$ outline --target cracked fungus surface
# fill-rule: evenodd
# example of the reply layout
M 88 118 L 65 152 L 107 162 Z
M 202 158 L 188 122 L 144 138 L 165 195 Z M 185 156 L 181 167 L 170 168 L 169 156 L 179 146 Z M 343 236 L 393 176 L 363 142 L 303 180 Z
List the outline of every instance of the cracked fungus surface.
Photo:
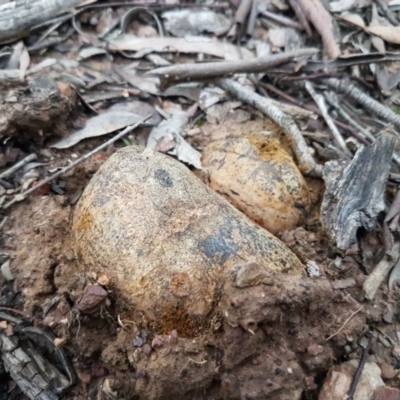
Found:
M 276 137 L 255 133 L 242 137 L 230 137 L 215 141 L 208 145 L 203 151 L 202 162 L 206 172 L 206 178 L 210 187 L 228 199 L 228 201 L 250 218 L 274 234 L 293 229 L 300 224 L 306 217 L 310 207 L 310 200 L 309 191 L 304 179 L 290 155 Z
M 140 310 L 148 324 L 162 332 L 177 329 L 180 334 L 190 336 L 210 327 L 224 282 L 245 262 L 255 261 L 272 274 L 279 272 L 300 275 L 304 269 L 296 256 L 274 236 L 254 223 L 206 186 L 183 165 L 171 158 L 159 153 L 143 153 L 142 149 L 131 146 L 116 152 L 97 172 L 87 187 L 75 211 L 73 222 L 73 245 L 81 266 L 87 271 L 107 274 L 126 309 Z

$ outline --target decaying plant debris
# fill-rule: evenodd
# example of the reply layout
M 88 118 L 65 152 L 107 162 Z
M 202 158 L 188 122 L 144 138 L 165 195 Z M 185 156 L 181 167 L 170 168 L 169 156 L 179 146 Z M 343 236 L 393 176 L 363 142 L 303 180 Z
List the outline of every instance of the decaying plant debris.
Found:
M 61 399 L 220 399 L 331 400 L 348 397 L 354 400 L 400 398 L 400 326 L 399 312 L 400 244 L 398 225 L 400 212 L 399 97 L 399 41 L 400 9 L 396 1 L 242 0 L 222 2 L 67 0 L 4 0 L 0 2 L 0 198 L 1 215 L 0 378 L 0 398 Z

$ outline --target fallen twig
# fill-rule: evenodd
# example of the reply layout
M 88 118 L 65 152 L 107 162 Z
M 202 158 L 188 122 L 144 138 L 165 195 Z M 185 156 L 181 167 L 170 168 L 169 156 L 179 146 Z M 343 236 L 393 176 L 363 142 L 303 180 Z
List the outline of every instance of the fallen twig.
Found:
M 31 154 L 29 155 L 5 171 L 0 174 L 0 179 L 6 178 L 22 167 L 26 164 L 36 159 L 37 158 L 36 154 Z
M 303 104 L 303 102 L 289 95 L 285 92 L 278 89 L 272 85 L 264 82 L 259 82 L 259 85 L 271 91 L 284 99 L 300 108 L 307 110 L 322 117 L 322 114 L 319 109 L 315 106 L 311 104 Z M 336 125 L 343 130 L 353 134 L 353 130 L 347 125 L 340 121 L 333 119 Z
M 329 78 L 322 81 L 328 86 L 340 93 L 344 93 L 354 100 L 358 102 L 364 106 L 368 110 L 387 121 L 393 124 L 396 128 L 400 129 L 400 117 L 391 110 L 369 96 L 359 89 L 347 79 L 343 79 Z
M 289 0 L 289 3 L 301 24 L 306 33 L 308 37 L 312 37 L 312 33 L 311 28 L 305 16 L 303 11 L 300 6 L 297 0 Z
M 372 272 L 363 283 L 363 288 L 365 295 L 368 300 L 372 301 L 378 289 L 381 284 L 387 277 L 389 273 L 393 266 L 397 265 L 400 259 L 399 255 L 400 249 L 400 243 L 396 242 L 393 247 L 391 251 L 386 253 L 382 260 L 377 264 Z
M 320 35 L 322 39 L 325 48 L 328 54 L 330 59 L 335 59 L 341 54 L 340 49 L 338 45 L 335 40 L 333 32 L 334 31 L 333 26 L 332 18 L 329 12 L 325 8 L 320 0 L 297 0 L 302 10 L 308 21 L 312 23 Z
M 262 15 L 281 24 L 295 29 L 302 30 L 303 26 L 299 23 L 287 17 L 266 10 L 261 12 L 261 16 Z
M 399 22 L 395 16 L 385 3 L 381 0 L 374 0 L 374 1 L 387 19 L 388 19 L 389 22 L 395 26 L 399 26 Z
M 358 366 L 356 372 L 354 376 L 349 390 L 347 394 L 347 400 L 353 400 L 354 394 L 361 375 L 369 353 L 372 343 L 373 336 L 370 332 L 369 335 L 369 339 L 366 347 L 364 348 L 363 353 Z
M 259 58 L 234 61 L 211 62 L 196 64 L 180 64 L 164 67 L 154 69 L 147 73 L 151 75 L 162 75 L 163 79 L 167 81 L 177 81 L 195 79 L 204 79 L 214 77 L 221 77 L 227 75 L 232 75 L 236 73 L 251 73 L 264 72 L 269 68 L 285 63 L 297 57 L 310 56 L 319 52 L 314 48 L 306 48 Z
M 241 0 L 240 4 L 236 12 L 235 17 L 235 22 L 241 25 L 243 25 L 246 20 L 251 8 L 253 1 L 251 0 Z
M 14 204 L 23 200 L 31 193 L 55 179 L 69 171 L 82 162 L 121 138 L 134 129 L 145 122 L 153 116 L 150 114 L 144 118 L 136 124 L 128 126 L 122 131 L 118 134 L 112 138 L 75 161 L 68 166 L 50 176 L 42 181 L 37 185 L 14 197 L 14 199 L 7 203 L 2 206 L 3 209 L 7 209 Z
M 360 307 L 349 316 L 342 325 L 340 329 L 326 339 L 326 341 L 328 341 L 341 332 L 349 321 L 360 311 L 361 311 L 364 306 L 363 305 Z
M 293 150 L 297 159 L 300 170 L 304 173 L 311 176 L 320 177 L 322 174 L 322 166 L 318 165 L 311 155 L 307 145 L 301 133 L 293 119 L 284 113 L 267 99 L 261 96 L 240 84 L 230 79 L 225 78 L 216 80 L 218 85 L 232 93 L 239 99 L 249 104 L 262 112 L 269 117 L 280 126 L 281 126 L 290 139 Z
M 365 129 L 359 124 L 340 106 L 339 101 L 335 92 L 328 92 L 330 93 L 326 93 L 325 97 L 329 104 L 334 107 L 341 117 L 350 125 L 357 130 L 360 134 L 364 136 L 364 138 L 369 139 L 371 143 L 372 142 L 376 140 L 374 136 L 366 129 Z
M 333 135 L 336 142 L 340 148 L 346 155 L 351 156 L 351 153 L 347 147 L 345 142 L 341 134 L 329 115 L 328 110 L 325 103 L 324 96 L 317 94 L 310 80 L 305 82 L 305 87 L 310 95 L 318 106 L 321 112 L 326 123 L 330 129 Z

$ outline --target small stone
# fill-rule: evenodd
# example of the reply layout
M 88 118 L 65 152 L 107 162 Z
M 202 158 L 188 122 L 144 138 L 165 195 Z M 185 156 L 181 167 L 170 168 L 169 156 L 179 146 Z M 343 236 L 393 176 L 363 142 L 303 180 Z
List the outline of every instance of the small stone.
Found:
M 147 357 L 150 356 L 152 350 L 151 346 L 147 343 L 143 346 L 143 352 Z
M 394 347 L 393 345 L 392 351 L 391 353 L 393 357 L 394 357 L 398 360 L 400 360 L 400 345 L 395 345 Z
M 55 338 L 53 342 L 55 347 L 57 348 L 61 347 L 67 342 L 67 338 L 63 337 L 65 338 Z
M 319 396 L 318 400 L 342 400 L 347 398 L 347 394 L 360 360 L 352 360 L 352 361 L 333 366 L 328 373 Z M 380 369 L 376 363 L 366 362 L 354 395 L 353 400 L 371 400 L 375 389 L 385 385 L 380 375 Z
M 338 280 L 332 282 L 332 286 L 335 290 L 348 288 L 356 285 L 356 283 L 355 279 L 351 278 L 346 279 Z
M 91 313 L 97 309 L 100 304 L 104 302 L 108 295 L 107 291 L 99 285 L 94 285 L 87 288 L 83 296 L 77 305 L 78 310 L 84 313 Z
M 392 307 L 389 307 L 389 308 L 386 313 L 385 313 L 383 317 L 383 321 L 389 324 L 392 324 L 394 319 L 394 313 Z
M 378 366 L 380 367 L 383 380 L 384 379 L 391 379 L 395 377 L 396 375 L 396 371 L 393 366 L 387 363 L 383 362 L 378 362 Z
M 7 328 L 5 330 L 5 335 L 9 337 L 14 335 L 14 329 L 13 325 L 9 324 L 8 324 Z
M 158 336 L 157 336 L 153 339 L 152 344 L 152 348 L 160 348 L 162 347 L 164 343 L 164 339 L 162 337 Z
M 148 331 L 144 330 L 143 329 L 140 333 L 141 338 L 142 338 L 145 342 L 148 336 Z
M 380 387 L 376 389 L 374 395 L 373 400 L 400 400 L 400 390 L 399 390 L 395 388 L 389 387 L 383 386 L 385 387 Z
M 91 381 L 91 375 L 85 372 L 79 371 L 78 372 L 78 377 L 80 380 L 80 381 L 86 385 L 88 385 Z
M 110 281 L 108 277 L 108 276 L 103 274 L 103 275 L 100 276 L 97 281 L 98 284 L 104 286 L 108 286 L 110 282 Z
M 133 346 L 136 347 L 142 347 L 144 343 L 144 340 L 140 337 L 133 339 Z
M 273 285 L 273 279 L 267 271 L 256 262 L 249 262 L 239 267 L 236 278 L 235 285 L 240 288 L 244 288 L 261 284 Z
M 171 333 L 169 340 L 170 344 L 177 344 L 178 342 L 178 334 L 176 330 L 173 330 Z
M 134 361 L 138 362 L 140 360 L 141 356 L 141 349 L 137 348 L 139 349 L 136 349 L 133 353 L 133 357 Z
M 315 390 L 318 386 L 315 382 L 314 377 L 312 376 L 308 376 L 304 377 L 303 381 L 308 391 L 309 390 Z
M 308 354 L 310 354 L 312 356 L 316 356 L 324 352 L 324 347 L 320 345 L 315 344 L 311 344 L 307 349 Z

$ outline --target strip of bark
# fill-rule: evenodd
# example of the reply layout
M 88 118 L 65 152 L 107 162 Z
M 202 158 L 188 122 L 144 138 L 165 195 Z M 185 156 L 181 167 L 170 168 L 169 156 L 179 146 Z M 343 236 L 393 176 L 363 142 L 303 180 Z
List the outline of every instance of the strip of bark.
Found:
M 321 221 L 324 228 L 339 249 L 346 250 L 355 243 L 357 230 L 361 227 L 369 231 L 376 227 L 378 213 L 385 210 L 384 194 L 390 168 L 390 164 L 396 141 L 392 135 L 383 135 L 370 146 L 364 146 L 359 149 L 350 163 L 344 162 L 329 162 L 325 164 L 323 174 L 326 187 L 321 207 Z

